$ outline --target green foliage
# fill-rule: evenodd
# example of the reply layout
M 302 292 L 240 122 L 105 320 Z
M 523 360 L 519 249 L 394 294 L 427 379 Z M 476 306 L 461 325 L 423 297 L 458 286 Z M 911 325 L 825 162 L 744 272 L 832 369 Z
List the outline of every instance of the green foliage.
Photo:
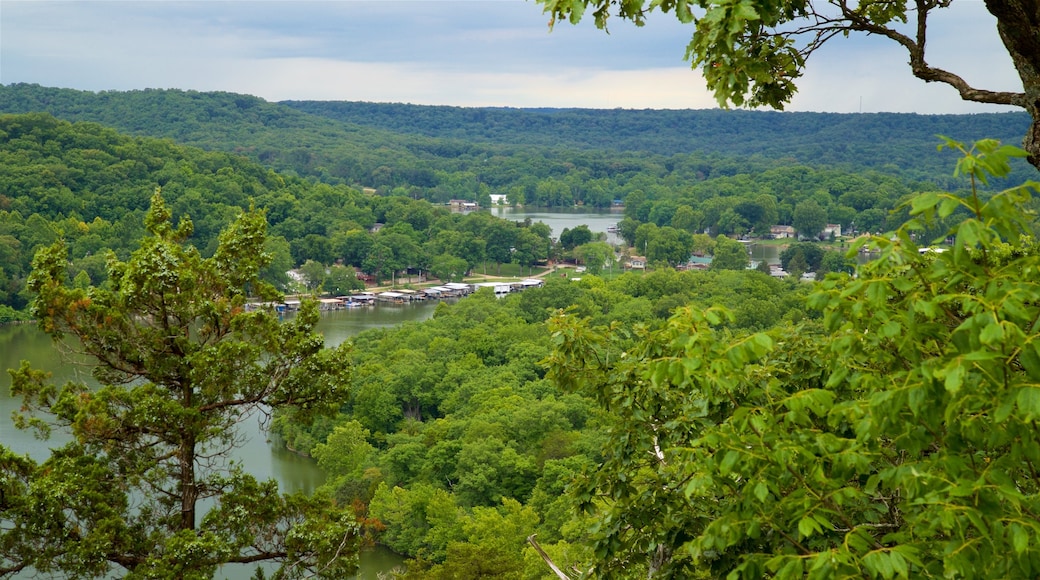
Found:
M 322 577 L 341 577 L 356 567 L 357 525 L 353 514 L 322 496 L 279 495 L 273 482 L 262 483 L 225 462 L 227 450 L 236 443 L 236 424 L 257 407 L 297 409 L 301 417 L 328 414 L 345 395 L 350 372 L 345 349 L 325 350 L 322 337 L 312 331 L 319 314 L 311 302 L 293 320 L 281 324 L 271 311 L 244 312 L 247 288 L 268 301 L 276 296 L 257 276 L 266 263 L 264 215 L 255 210 L 244 213 L 222 232 L 212 257 L 205 258 L 185 240 L 192 235 L 192 222 L 184 218 L 175 226 L 163 197 L 156 191 L 145 219 L 148 234 L 126 261 L 112 261 L 107 286 L 69 287 L 67 245 L 61 240 L 37 253 L 28 283 L 35 296 L 31 310 L 42 330 L 92 359 L 97 388 L 73 381 L 58 388 L 24 362 L 13 374 L 12 393 L 24 400 L 18 423 L 48 434 L 52 426 L 66 430 L 73 439 L 40 464 L 2 452 L 4 525 L 0 533 L 0 571 L 9 572 L 28 567 L 69 577 L 210 578 L 222 563 L 280 562 L 286 578 L 315 573 Z
M 826 210 L 822 207 L 813 199 L 808 199 L 797 204 L 794 209 L 792 220 L 792 224 L 800 237 L 812 239 L 816 239 L 823 231 L 826 225 L 827 215 Z
M 546 368 L 539 363 L 551 352 L 545 321 L 551 311 L 568 307 L 600 324 L 659 327 L 673 304 L 726 302 L 737 310 L 733 328 L 769 328 L 803 300 L 804 291 L 753 272 L 681 272 L 663 270 L 644 276 L 629 273 L 609 283 L 591 275 L 576 283 L 562 277 L 547 278 L 545 286 L 500 298 L 480 292 L 454 304 L 442 304 L 431 321 L 360 334 L 353 343 L 354 385 L 336 423 L 316 422 L 311 426 L 280 413 L 273 425 L 297 450 L 312 454 L 329 468 L 328 494 L 367 509 L 375 539 L 415 559 L 409 570 L 414 577 L 542 577 L 545 564 L 525 553 L 525 537 L 536 532 L 545 549 L 567 563 L 578 563 L 591 555 L 584 545 L 592 519 L 575 515 L 574 499 L 565 491 L 584 469 L 596 464 L 606 448 L 602 426 L 605 415 L 581 394 L 563 392 L 545 380 Z M 514 527 L 506 543 L 504 530 Z M 481 528 L 472 522 L 493 522 Z
M 318 292 L 323 289 L 328 273 L 326 266 L 314 260 L 308 259 L 299 268 L 301 274 L 303 275 L 306 286 L 311 292 Z
M 786 248 L 780 252 L 779 257 L 782 268 L 787 271 L 814 272 L 820 269 L 825 256 L 828 252 L 822 248 L 819 244 L 811 242 L 797 242 L 791 244 Z
M 574 248 L 574 254 L 579 263 L 584 264 L 590 274 L 598 275 L 602 273 L 605 268 L 612 267 L 616 259 L 614 251 L 609 245 L 604 242 L 590 242 Z
M 750 262 L 747 250 L 743 244 L 725 236 L 720 236 L 715 239 L 714 253 L 710 267 L 714 270 L 743 270 L 747 268 Z
M 757 334 L 729 333 L 721 325 L 733 315 L 723 309 L 682 309 L 660 330 L 595 329 L 569 315 L 554 318 L 549 377 L 566 389 L 586 393 L 611 412 L 605 458 L 573 493 L 596 521 L 592 529 L 595 557 L 587 566 L 592 576 L 731 577 L 1030 577 L 1037 573 L 1038 502 L 1035 403 L 1040 286 L 1036 284 L 1040 253 L 1031 235 L 1034 216 L 1025 210 L 1040 184 L 1031 181 L 983 199 L 973 190 L 966 195 L 925 194 L 908 205 L 912 217 L 894 236 L 870 239 L 882 257 L 860 267 L 856 277 L 829 275 L 808 302 L 823 313 L 821 324 L 781 327 Z M 1008 159 L 1024 152 L 984 140 L 968 151 L 959 168 L 975 182 L 1005 172 Z M 943 233 L 957 240 L 947 252 L 919 252 L 913 234 L 960 209 L 969 216 Z
M 5 324 L 9 324 L 15 322 L 26 322 L 30 320 L 29 316 L 23 312 L 17 311 L 10 307 L 5 305 L 0 305 L 0 325 Z
M 340 265 L 336 264 L 329 267 L 327 275 L 323 284 L 323 287 L 326 292 L 334 296 L 341 296 L 349 294 L 356 291 L 364 290 L 365 286 L 364 282 L 357 277 L 357 272 L 353 267 Z
M 589 243 L 593 240 L 593 235 L 587 225 L 579 225 L 572 229 L 566 228 L 561 232 L 559 240 L 565 250 L 571 250 L 578 246 Z

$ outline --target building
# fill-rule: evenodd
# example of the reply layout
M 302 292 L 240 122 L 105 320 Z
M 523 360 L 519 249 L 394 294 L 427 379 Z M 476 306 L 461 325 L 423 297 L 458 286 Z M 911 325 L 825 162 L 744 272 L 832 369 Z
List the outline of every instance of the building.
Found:
M 479 205 L 475 202 L 466 200 L 453 199 L 449 201 L 449 206 L 452 211 L 471 211 L 479 209 Z
M 775 239 L 781 239 L 794 238 L 796 234 L 795 229 L 789 225 L 775 225 L 770 228 L 771 237 Z
M 837 238 L 842 236 L 842 229 L 841 224 L 827 224 L 821 234 L 821 238 L 826 239 L 832 237 Z
M 646 269 L 646 258 L 641 256 L 632 256 L 627 259 L 625 263 L 625 267 L 629 269 Z

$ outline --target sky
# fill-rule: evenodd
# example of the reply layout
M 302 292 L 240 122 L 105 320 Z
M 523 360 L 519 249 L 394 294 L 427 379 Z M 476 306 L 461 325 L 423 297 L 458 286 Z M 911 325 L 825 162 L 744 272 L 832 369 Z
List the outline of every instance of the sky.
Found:
M 94 1 L 0 0 L 0 84 L 27 83 L 94 91 L 168 88 L 245 93 L 269 100 L 337 100 L 468 106 L 620 108 L 641 109 L 704 109 L 718 106 L 699 75 L 682 58 L 692 30 L 670 15 L 654 14 L 644 28 L 614 20 L 608 34 L 595 28 L 590 17 L 578 25 L 562 22 L 552 29 L 540 3 L 521 0 L 377 0 L 301 1 L 269 0 Z M 905 51 L 883 38 L 857 36 L 835 39 L 811 58 L 789 111 L 858 112 L 975 113 L 1016 109 L 963 102 L 952 88 L 915 79 L 910 72 Z M 929 63 L 958 73 L 984 89 L 1021 91 L 1021 84 L 981 0 L 957 0 L 930 25 Z

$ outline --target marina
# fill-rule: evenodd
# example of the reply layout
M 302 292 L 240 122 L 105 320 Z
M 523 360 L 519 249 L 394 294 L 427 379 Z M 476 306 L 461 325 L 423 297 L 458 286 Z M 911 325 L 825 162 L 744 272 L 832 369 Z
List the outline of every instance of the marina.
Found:
M 464 297 L 483 288 L 491 288 L 497 297 L 535 287 L 541 287 L 544 283 L 542 279 L 529 278 L 517 281 L 502 281 L 467 283 L 448 283 L 421 289 L 398 289 L 375 292 L 363 292 L 330 298 L 318 298 L 319 309 L 324 312 L 373 306 L 377 304 L 401 305 L 429 300 Z M 248 302 L 245 309 L 252 311 L 263 309 L 273 309 L 280 314 L 297 312 L 302 302 L 299 297 L 287 298 L 280 302 Z

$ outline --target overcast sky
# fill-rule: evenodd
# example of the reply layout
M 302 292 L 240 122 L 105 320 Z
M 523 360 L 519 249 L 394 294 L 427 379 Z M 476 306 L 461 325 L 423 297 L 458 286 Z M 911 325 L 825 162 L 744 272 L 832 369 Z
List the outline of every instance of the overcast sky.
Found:
M 576 26 L 560 22 L 551 33 L 540 4 L 519 0 L 243 1 L 94 1 L 0 0 L 0 85 L 20 82 L 96 91 L 165 88 L 226 91 L 252 94 L 271 101 L 290 99 L 341 100 L 475 106 L 704 109 L 717 106 L 698 75 L 681 59 L 691 31 L 669 15 L 653 17 L 643 29 L 617 20 L 609 35 L 595 28 L 590 19 Z M 908 70 L 906 53 L 889 41 L 861 36 L 836 40 L 812 58 L 789 111 L 963 113 L 1015 110 L 963 102 L 951 88 L 915 80 Z M 981 0 L 957 0 L 929 30 L 930 63 L 957 72 L 984 89 L 1021 91 L 1021 86 Z

